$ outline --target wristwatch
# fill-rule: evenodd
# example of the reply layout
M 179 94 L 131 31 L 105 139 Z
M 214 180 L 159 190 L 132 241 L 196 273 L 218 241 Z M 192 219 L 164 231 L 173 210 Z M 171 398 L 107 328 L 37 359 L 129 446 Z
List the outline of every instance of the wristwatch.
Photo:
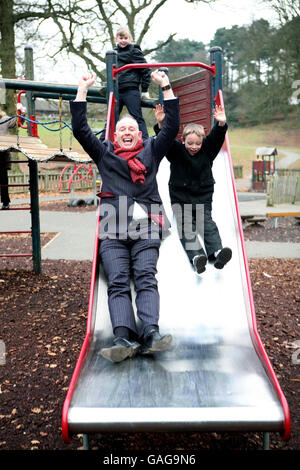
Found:
M 171 89 L 171 85 L 169 84 L 163 87 L 161 87 L 161 90 L 164 91 Z

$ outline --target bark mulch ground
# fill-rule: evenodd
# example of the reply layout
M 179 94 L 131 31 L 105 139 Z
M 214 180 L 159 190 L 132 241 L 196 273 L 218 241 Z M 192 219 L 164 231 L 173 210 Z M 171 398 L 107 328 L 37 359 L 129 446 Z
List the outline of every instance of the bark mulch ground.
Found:
M 86 320 L 91 269 L 91 262 L 57 261 L 49 260 L 43 261 L 43 274 L 35 275 L 32 271 L 32 261 L 27 258 L 0 258 L 0 319 L 1 323 L 0 362 L 0 450 L 73 450 L 82 448 L 81 436 L 75 436 L 70 444 L 64 444 L 61 435 L 61 418 L 62 408 L 72 374 L 85 336 Z M 290 408 L 292 427 L 291 439 L 284 443 L 278 434 L 271 434 L 270 448 L 276 450 L 300 450 L 300 416 L 299 412 L 300 350 L 299 312 L 300 300 L 299 286 L 300 276 L 300 263 L 298 259 L 249 259 L 249 265 L 259 332 Z M 262 435 L 258 433 L 192 433 L 108 433 L 91 440 L 92 448 L 104 451 L 150 451 L 154 452 L 210 450 L 258 450 L 262 448 Z M 282 218 L 277 229 L 265 225 L 244 227 L 245 239 L 271 241 L 299 242 L 299 222 L 293 218 Z M 0 238 L 1 251 L 19 250 L 23 252 L 30 248 L 30 239 L 24 235 L 21 244 L 19 238 L 5 235 Z M 48 242 L 53 234 L 42 234 L 42 245 Z M 67 210 L 91 210 L 86 206 Z M 56 210 L 62 210 L 61 205 L 56 203 Z M 41 210 L 47 205 L 42 203 Z

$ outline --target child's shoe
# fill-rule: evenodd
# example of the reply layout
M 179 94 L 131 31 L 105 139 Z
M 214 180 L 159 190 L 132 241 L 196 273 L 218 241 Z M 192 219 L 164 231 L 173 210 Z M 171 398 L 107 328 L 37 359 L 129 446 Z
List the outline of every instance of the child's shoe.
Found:
M 214 264 L 214 267 L 218 269 L 223 269 L 223 268 L 230 260 L 232 256 L 232 251 L 231 249 L 226 247 L 227 248 L 222 248 L 217 255 L 216 260 Z
M 206 270 L 207 257 L 203 254 L 199 255 L 195 255 L 192 261 L 192 262 L 196 272 L 199 274 L 200 274 Z

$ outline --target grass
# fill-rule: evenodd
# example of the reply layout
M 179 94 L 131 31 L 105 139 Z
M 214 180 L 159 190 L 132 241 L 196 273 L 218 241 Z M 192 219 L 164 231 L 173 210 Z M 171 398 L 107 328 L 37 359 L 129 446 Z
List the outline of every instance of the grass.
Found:
M 42 125 L 38 125 L 38 135 L 41 140 L 47 147 L 51 148 L 60 149 L 60 140 L 62 140 L 62 145 L 64 149 L 69 149 L 70 147 L 74 150 L 82 150 L 82 148 L 76 139 L 72 135 L 70 129 L 66 127 L 60 131 L 59 128 L 59 122 L 52 124 L 47 124 L 47 128 Z M 105 121 L 91 121 L 90 125 L 93 131 L 97 132 L 103 129 L 105 125 Z M 27 135 L 27 130 L 23 129 L 19 129 L 19 135 Z M 69 120 L 65 119 L 66 123 L 71 124 Z M 39 120 L 45 123 L 51 121 Z M 46 129 L 48 128 L 53 130 Z
M 274 123 L 248 128 L 243 128 L 229 129 L 229 137 L 232 160 L 234 165 L 242 165 L 244 170 L 244 176 L 252 172 L 252 161 L 256 159 L 256 148 L 261 147 L 276 147 L 278 151 L 278 158 L 280 159 L 286 156 L 280 149 L 290 151 L 299 154 L 299 160 L 292 165 L 291 168 L 300 169 L 300 128 L 293 128 L 293 122 L 290 122 L 290 128 L 286 120 L 275 124 Z

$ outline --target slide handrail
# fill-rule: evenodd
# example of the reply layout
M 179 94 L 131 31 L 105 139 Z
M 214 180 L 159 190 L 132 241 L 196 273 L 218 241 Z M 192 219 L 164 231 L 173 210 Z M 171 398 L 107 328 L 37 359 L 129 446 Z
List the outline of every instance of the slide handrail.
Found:
M 71 439 L 69 435 L 68 420 L 68 413 L 72 398 L 77 382 L 80 370 L 81 370 L 83 363 L 92 341 L 92 316 L 94 304 L 95 286 L 98 259 L 99 239 L 100 215 L 100 206 L 98 209 L 94 247 L 93 259 L 91 276 L 89 300 L 87 318 L 86 333 L 74 371 L 70 382 L 69 387 L 64 403 L 62 413 L 62 435 L 63 439 L 66 443 L 70 443 Z
M 214 63 L 211 66 L 200 62 L 170 62 L 166 63 L 149 63 L 127 64 L 123 66 L 118 68 L 113 65 L 112 70 L 112 75 L 114 80 L 119 72 L 125 71 L 132 68 L 154 68 L 167 67 L 165 68 L 174 67 L 199 67 L 208 70 L 214 77 L 216 74 L 216 67 Z
M 283 408 L 285 426 L 284 424 L 284 431 L 281 436 L 283 440 L 287 440 L 290 438 L 291 430 L 291 422 L 288 404 L 286 399 L 283 393 L 278 380 L 258 332 L 254 302 L 252 289 L 251 285 L 250 274 L 246 252 L 243 230 L 239 209 L 232 162 L 229 141 L 228 133 L 226 133 L 225 140 L 225 146 L 226 152 L 230 161 L 230 168 L 232 184 L 238 224 L 239 233 L 241 241 L 243 257 L 245 268 L 248 292 L 250 304 L 251 316 L 251 324 L 252 330 L 250 330 L 251 335 L 256 352 L 263 358 L 267 373 L 274 384 L 275 390 Z M 215 104 L 220 105 L 225 109 L 222 91 L 219 90 L 215 99 Z

